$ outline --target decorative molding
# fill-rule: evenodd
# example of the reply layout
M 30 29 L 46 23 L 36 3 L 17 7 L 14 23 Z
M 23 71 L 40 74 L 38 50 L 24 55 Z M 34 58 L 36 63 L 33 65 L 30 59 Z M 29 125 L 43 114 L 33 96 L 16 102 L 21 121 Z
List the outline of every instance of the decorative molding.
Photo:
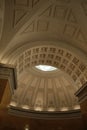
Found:
M 29 5 L 29 0 L 14 0 L 14 2 L 15 6 L 19 6 L 28 7 Z
M 20 22 L 24 20 L 23 19 L 26 15 L 27 14 L 31 11 L 30 10 L 32 11 L 32 8 L 36 7 L 36 4 L 37 6 L 40 0 L 31 0 L 33 1 L 25 0 L 14 0 L 14 4 L 13 17 L 13 24 L 14 28 L 18 23 L 22 23 Z
M 72 0 L 55 0 L 58 2 L 64 3 L 68 3 Z
M 77 27 L 73 25 L 69 24 L 65 24 L 64 30 L 64 34 L 70 36 L 71 37 L 75 37 L 75 34 L 77 30 Z
M 87 41 L 84 35 L 81 31 L 80 28 L 77 33 L 76 39 L 79 41 L 83 42 L 87 42 Z
M 38 20 L 37 25 L 37 31 L 48 31 L 49 23 L 48 21 L 42 20 Z
M 50 6 L 42 12 L 39 16 L 41 16 L 50 17 L 52 13 L 53 6 L 52 5 Z
M 67 20 L 69 22 L 73 23 L 77 23 L 77 21 L 74 14 L 72 10 L 70 9 L 68 13 Z
M 43 111 L 39 112 L 29 110 L 25 110 L 18 108 L 10 106 L 9 111 L 8 109 L 8 113 L 14 115 L 18 116 L 29 117 L 29 118 L 32 117 L 30 118 L 44 119 L 72 119 L 75 118 L 73 119 L 77 118 L 81 118 L 81 111 L 79 110 L 64 112 L 41 112 Z
M 32 8 L 38 4 L 40 0 L 32 0 Z
M 34 32 L 35 28 L 34 30 L 35 22 L 34 20 L 32 23 L 27 26 L 27 27 L 22 33 Z
M 56 5 L 55 8 L 54 13 L 54 17 L 58 18 L 59 19 L 63 19 L 61 20 L 65 19 L 68 9 L 67 6 L 60 5 L 62 6 Z
M 26 10 L 22 9 L 18 9 L 14 11 L 13 20 L 13 25 L 16 26 L 16 24 L 20 23 L 22 19 L 26 16 L 27 12 Z

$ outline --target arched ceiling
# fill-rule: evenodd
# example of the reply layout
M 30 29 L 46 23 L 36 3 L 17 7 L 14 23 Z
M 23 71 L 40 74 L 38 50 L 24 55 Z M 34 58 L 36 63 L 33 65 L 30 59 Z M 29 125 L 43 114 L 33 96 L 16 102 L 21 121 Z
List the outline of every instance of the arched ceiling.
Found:
M 86 35 L 87 33 L 87 2 L 82 0 L 47 0 L 49 1 L 43 0 L 8 0 L 8 2 L 5 0 L 4 20 L 4 22 L 1 40 L 0 43 L 1 44 L 0 51 L 1 52 L 0 56 L 2 60 L 4 62 L 3 60 L 6 60 L 5 56 L 9 53 L 11 54 L 14 48 L 15 51 L 16 49 L 17 48 L 27 44 L 25 43 L 27 43 L 31 45 L 31 42 L 42 41 L 56 41 L 59 43 L 58 41 L 64 41 L 63 44 L 67 42 L 68 46 L 72 46 L 78 49 L 85 54 L 87 53 L 87 45 L 86 47 L 87 41 Z M 5 49 L 5 45 L 7 46 Z
M 25 75 L 30 76 L 27 74 L 25 74 L 26 70 L 38 64 L 45 64 L 54 66 L 59 68 L 65 75 L 66 72 L 71 79 L 69 82 L 67 80 L 69 79 L 62 77 L 59 78 L 55 76 L 54 77 L 53 91 L 56 91 L 54 83 L 55 84 L 63 80 L 64 84 L 67 82 L 69 87 L 72 79 L 73 81 L 75 83 L 71 86 L 75 86 L 75 90 L 70 90 L 70 94 L 75 92 L 86 80 L 87 82 L 87 36 L 86 38 L 87 32 L 87 0 L 32 0 L 3 0 L 5 8 L 2 11 L 2 1 L 0 4 L 0 9 L 3 13 L 0 14 L 1 24 L 3 23 L 1 34 L 0 45 L 0 62 L 6 64 L 11 64 L 16 65 L 18 77 L 22 75 L 27 76 Z M 40 82 L 45 82 L 45 78 L 38 77 L 37 73 L 33 73 L 33 71 L 29 71 L 30 75 L 32 75 L 35 80 L 37 79 Z M 47 83 L 48 81 L 52 82 L 52 78 L 47 78 Z M 22 87 L 19 87 L 21 92 Z M 63 86 L 61 90 L 64 90 Z M 63 93 L 63 95 L 66 91 L 66 89 Z M 57 108 L 56 104 L 54 108 Z M 62 99 L 60 96 L 59 100 Z M 28 82 L 28 83 L 30 87 L 30 83 Z M 67 88 L 68 88 L 66 84 L 65 86 Z M 54 80 L 57 78 L 57 81 Z M 60 82 L 60 86 L 62 86 Z M 47 85 L 48 89 L 49 85 Z M 36 97 L 38 97 L 38 93 Z M 4 19 L 3 17 L 4 14 Z M 44 84 L 43 87 L 44 89 Z M 73 99 L 74 101 L 74 96 Z

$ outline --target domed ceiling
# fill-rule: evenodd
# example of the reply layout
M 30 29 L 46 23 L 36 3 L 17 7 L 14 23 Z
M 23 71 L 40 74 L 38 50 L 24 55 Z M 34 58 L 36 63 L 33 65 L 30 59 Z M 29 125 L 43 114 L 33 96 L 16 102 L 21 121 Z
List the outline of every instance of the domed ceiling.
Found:
M 59 70 L 59 69 L 55 71 L 47 72 L 38 71 L 38 70 L 34 68 L 30 68 L 23 72 L 19 79 L 19 85 L 17 90 L 16 90 L 14 95 L 12 99 L 11 105 L 13 105 L 20 108 L 20 107 L 24 109 L 30 110 L 41 111 L 66 111 L 74 109 L 79 109 L 78 101 L 74 94 L 75 92 L 78 88 L 70 78 L 65 74 Z
M 46 46 L 42 46 L 34 47 L 30 49 L 28 49 L 20 55 L 16 61 L 15 62 L 16 68 L 17 66 L 18 85 L 18 89 L 16 90 L 14 95 L 12 99 L 11 105 L 21 108 L 29 110 L 44 111 L 65 111 L 79 109 L 78 101 L 74 94 L 87 80 L 86 73 L 87 70 L 86 65 L 82 60 L 74 54 L 73 54 L 69 51 L 65 49 L 60 48 L 56 46 L 57 47 L 50 45 Z M 56 67 L 56 70 L 51 71 L 47 71 L 39 70 L 36 66 L 41 64 L 44 65 L 50 65 Z M 14 60 L 10 61 L 13 62 L 13 61 Z
M 0 53 L 0 62 L 6 64 L 10 64 L 16 66 L 17 69 L 18 87 L 13 96 L 11 104 L 12 104 L 18 107 L 30 109 L 34 110 L 55 111 L 70 110 L 79 108 L 77 99 L 74 94 L 87 80 L 87 36 L 86 38 L 87 32 L 87 1 L 85 0 L 31 0 L 4 0 L 0 2 L 0 9 L 2 12 L 0 15 L 1 26 Z M 59 69 L 51 72 L 46 72 L 40 71 L 34 67 L 38 65 L 50 65 Z

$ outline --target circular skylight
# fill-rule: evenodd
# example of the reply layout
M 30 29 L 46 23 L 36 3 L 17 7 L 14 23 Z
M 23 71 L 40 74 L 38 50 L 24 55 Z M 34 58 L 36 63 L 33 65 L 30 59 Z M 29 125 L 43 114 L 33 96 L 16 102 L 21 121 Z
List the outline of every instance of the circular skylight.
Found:
M 42 71 L 52 71 L 57 70 L 57 68 L 52 66 L 46 65 L 39 65 L 34 67 L 36 67 L 36 68 Z

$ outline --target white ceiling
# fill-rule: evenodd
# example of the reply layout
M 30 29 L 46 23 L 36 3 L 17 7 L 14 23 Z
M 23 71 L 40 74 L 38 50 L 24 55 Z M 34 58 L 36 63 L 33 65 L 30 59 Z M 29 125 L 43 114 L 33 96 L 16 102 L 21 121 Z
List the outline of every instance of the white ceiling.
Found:
M 38 44 L 43 44 L 43 41 L 54 44 L 56 42 L 58 46 L 60 41 L 62 41 L 62 47 L 66 43 L 68 47 L 73 47 L 75 48 L 86 55 L 87 53 L 87 40 L 86 36 L 87 32 L 87 1 L 85 0 L 37 0 L 10 0 L 6 1 L 5 2 L 4 17 L 2 35 L 0 43 L 0 56 L 3 62 L 8 59 L 7 58 L 6 56 L 12 55 L 11 54 L 16 51 L 21 47 L 21 48 L 25 49 L 27 45 L 31 46 L 32 41 L 35 46 L 37 40 L 37 45 Z M 39 43 L 38 42 L 39 40 L 41 42 Z M 25 47 L 25 48 L 22 47 L 26 46 Z
M 28 67 L 34 66 L 41 63 L 43 64 L 47 64 L 55 66 L 62 70 L 63 72 L 68 74 L 74 81 L 75 85 L 79 87 L 86 81 L 87 81 L 87 36 L 86 38 L 87 32 L 87 0 L 33 0 L 3 0 L 1 1 L 0 2 L 0 62 L 6 64 L 10 64 L 17 65 L 18 74 L 20 75 L 19 73 L 20 69 L 23 75 L 24 74 L 24 70 L 28 69 Z M 27 53 L 30 49 L 32 53 L 30 56 L 30 61 L 28 60 L 29 56 L 29 53 L 27 56 Z M 56 48 L 55 51 L 57 52 L 49 52 L 50 48 Z M 44 47 L 49 49 L 48 50 L 47 52 L 40 50 Z M 55 58 L 60 56 L 61 60 L 61 62 L 60 63 L 59 59 L 55 59 Z M 39 51 L 37 52 L 33 52 L 34 48 L 35 50 L 39 49 Z M 53 55 L 54 58 L 49 58 L 51 57 L 47 55 Z M 68 55 L 71 55 L 72 59 L 69 59 Z M 45 59 L 43 56 L 44 54 L 46 57 Z M 63 53 L 65 55 L 62 55 L 62 51 Z M 21 56 L 23 56 L 21 61 Z M 35 59 L 35 55 L 37 55 L 36 57 Z

